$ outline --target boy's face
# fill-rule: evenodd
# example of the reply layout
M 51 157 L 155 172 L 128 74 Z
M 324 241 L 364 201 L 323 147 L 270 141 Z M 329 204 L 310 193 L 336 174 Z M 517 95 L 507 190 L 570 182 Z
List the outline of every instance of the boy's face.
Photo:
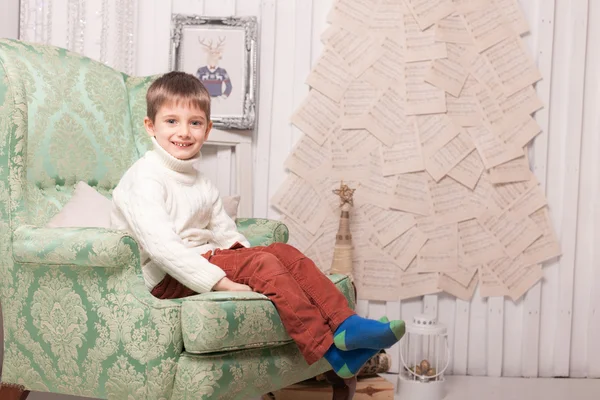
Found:
M 198 154 L 202 146 L 207 139 L 212 127 L 212 122 L 207 120 L 204 110 L 196 108 L 191 108 L 186 105 L 172 104 L 165 104 L 159 108 L 154 122 L 147 117 L 144 119 L 145 128 L 150 136 L 154 136 L 161 147 L 174 157 L 181 160 L 191 159 Z

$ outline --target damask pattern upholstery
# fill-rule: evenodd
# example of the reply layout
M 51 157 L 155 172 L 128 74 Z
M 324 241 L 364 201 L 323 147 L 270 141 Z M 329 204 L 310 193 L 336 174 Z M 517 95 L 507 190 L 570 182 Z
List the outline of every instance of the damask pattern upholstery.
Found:
M 23 385 L 28 390 L 61 393 L 108 399 L 245 399 L 324 372 L 328 367 L 322 360 L 309 368 L 292 342 L 287 337 L 272 304 L 259 294 L 210 293 L 177 300 L 159 300 L 150 295 L 142 280 L 137 242 L 123 232 L 92 228 L 44 228 L 45 224 L 70 199 L 74 184 L 81 179 L 109 197 L 123 172 L 150 147 L 141 122 L 145 112 L 145 91 L 154 77 L 130 78 L 101 64 L 62 49 L 10 40 L 0 40 L 0 297 L 4 322 L 3 382 Z M 236 223 L 254 246 L 288 239 L 287 227 L 276 221 L 245 219 Z M 354 306 L 354 294 L 350 281 L 343 276 L 330 277 Z

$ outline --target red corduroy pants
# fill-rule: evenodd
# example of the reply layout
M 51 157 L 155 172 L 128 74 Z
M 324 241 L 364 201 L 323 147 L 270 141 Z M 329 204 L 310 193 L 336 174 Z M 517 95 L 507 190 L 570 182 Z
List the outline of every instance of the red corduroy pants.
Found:
M 265 247 L 246 248 L 236 243 L 231 249 L 217 249 L 204 255 L 211 263 L 220 267 L 232 281 L 250 286 L 254 291 L 265 295 L 273 302 L 290 337 L 295 341 L 308 364 L 312 364 L 322 358 L 333 342 L 333 333 L 342 322 L 354 313 L 343 295 L 309 258 L 292 246 L 278 242 Z M 160 298 L 182 298 L 196 293 L 167 275 L 152 291 L 153 295 Z

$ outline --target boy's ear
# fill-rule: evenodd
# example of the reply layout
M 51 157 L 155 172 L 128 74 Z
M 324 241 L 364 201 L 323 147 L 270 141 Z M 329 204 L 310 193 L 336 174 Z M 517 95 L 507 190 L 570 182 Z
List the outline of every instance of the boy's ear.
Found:
M 154 129 L 154 124 L 150 118 L 146 116 L 144 120 L 144 125 L 147 132 L 151 137 L 154 137 L 155 136 Z
M 211 131 L 213 126 L 213 122 L 211 121 L 208 122 L 206 133 L 205 136 L 205 140 L 207 140 Z

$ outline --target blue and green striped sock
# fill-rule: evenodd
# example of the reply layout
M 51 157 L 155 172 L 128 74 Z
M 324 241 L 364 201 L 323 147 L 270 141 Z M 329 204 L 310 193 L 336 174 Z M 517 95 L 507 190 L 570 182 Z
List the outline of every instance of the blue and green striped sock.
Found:
M 324 356 L 338 376 L 347 379 L 352 377 L 358 373 L 363 365 L 372 357 L 379 352 L 379 349 L 360 349 L 349 351 L 343 351 L 337 348 L 334 343 L 328 350 Z M 387 323 L 388 319 L 384 317 L 379 320 L 383 323 Z
M 377 350 L 390 347 L 402 338 L 405 332 L 405 325 L 403 320 L 394 320 L 390 322 L 384 322 L 363 318 L 357 315 L 353 315 L 345 320 L 337 329 L 334 334 L 334 341 L 335 345 L 338 349 L 346 351 L 360 349 L 373 349 Z

